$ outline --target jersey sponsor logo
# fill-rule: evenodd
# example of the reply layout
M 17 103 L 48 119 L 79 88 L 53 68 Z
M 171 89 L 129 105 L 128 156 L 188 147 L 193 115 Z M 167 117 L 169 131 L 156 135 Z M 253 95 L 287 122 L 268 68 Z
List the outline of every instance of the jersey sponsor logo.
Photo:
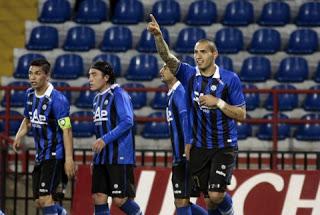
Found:
M 172 122 L 173 118 L 172 113 L 169 109 L 170 108 L 166 108 L 166 115 L 167 121 L 169 124 L 171 120 Z
M 96 111 L 95 109 L 94 118 L 94 122 L 108 121 L 108 117 L 107 119 L 108 114 L 107 110 L 101 110 L 100 107 L 97 107 Z
M 34 127 L 39 127 L 41 125 L 47 125 L 46 118 L 46 116 L 41 114 L 38 114 L 38 110 L 36 108 L 33 113 L 31 112 L 29 112 L 29 115 L 31 120 L 30 120 Z
M 196 91 L 194 91 L 194 96 L 193 101 L 195 101 L 198 105 L 200 110 L 206 113 L 209 113 L 210 111 L 209 107 L 203 105 L 201 106 L 199 97 L 205 95 L 202 93 L 200 93 Z
M 220 175 L 224 177 L 226 177 L 226 173 L 222 172 L 223 171 L 216 170 L 216 174 Z

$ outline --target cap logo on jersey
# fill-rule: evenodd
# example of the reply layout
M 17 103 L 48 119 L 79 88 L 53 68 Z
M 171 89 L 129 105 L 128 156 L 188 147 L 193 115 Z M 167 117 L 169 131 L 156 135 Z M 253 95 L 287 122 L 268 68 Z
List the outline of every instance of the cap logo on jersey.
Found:
M 36 124 L 40 125 L 47 124 L 46 120 L 46 116 L 41 114 L 38 114 L 38 110 L 36 108 L 33 113 L 31 112 L 29 112 L 29 114 L 31 121 L 32 124 Z
M 98 107 L 95 112 L 94 115 L 94 122 L 107 121 L 109 120 L 107 118 L 108 114 L 107 110 L 101 110 L 100 107 Z

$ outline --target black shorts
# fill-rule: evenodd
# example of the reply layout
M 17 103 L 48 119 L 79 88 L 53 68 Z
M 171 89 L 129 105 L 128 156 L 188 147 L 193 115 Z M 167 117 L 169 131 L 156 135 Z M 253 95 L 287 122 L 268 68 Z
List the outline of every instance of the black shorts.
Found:
M 104 193 L 109 196 L 122 198 L 127 197 L 134 198 L 135 196 L 134 180 L 133 165 L 119 164 L 106 164 L 104 165 L 93 165 L 92 178 L 92 193 Z
M 190 197 L 191 185 L 191 177 L 190 170 L 189 161 L 184 161 L 173 165 L 172 170 L 172 180 L 171 178 L 173 188 L 174 196 L 177 199 L 183 199 L 188 198 Z
M 64 161 L 62 160 L 51 159 L 53 160 L 45 160 L 40 163 L 41 164 L 36 164 L 32 173 L 32 177 L 33 193 L 34 199 L 38 199 L 40 195 L 41 196 L 52 195 L 54 198 L 57 193 L 58 192 L 62 192 L 57 190 L 58 186 L 64 186 L 68 183 L 68 179 L 65 173 L 64 166 Z
M 205 197 L 208 197 L 208 191 L 215 192 L 225 192 L 228 184 L 230 184 L 231 178 L 235 164 L 237 153 L 237 149 L 235 148 L 211 149 L 192 147 L 190 154 L 190 162 L 192 178 L 192 191 L 191 195 L 196 197 L 200 195 L 200 191 L 204 193 Z

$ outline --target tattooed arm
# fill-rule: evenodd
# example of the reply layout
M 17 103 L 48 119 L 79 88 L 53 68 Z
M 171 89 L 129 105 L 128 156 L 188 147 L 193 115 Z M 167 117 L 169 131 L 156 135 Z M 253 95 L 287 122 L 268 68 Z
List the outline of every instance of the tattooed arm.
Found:
M 173 73 L 175 74 L 179 65 L 180 61 L 171 53 L 168 46 L 163 37 L 160 27 L 155 18 L 152 14 L 150 14 L 151 22 L 148 23 L 148 27 L 147 28 L 150 33 L 154 36 L 157 50 L 159 54 L 162 59 Z

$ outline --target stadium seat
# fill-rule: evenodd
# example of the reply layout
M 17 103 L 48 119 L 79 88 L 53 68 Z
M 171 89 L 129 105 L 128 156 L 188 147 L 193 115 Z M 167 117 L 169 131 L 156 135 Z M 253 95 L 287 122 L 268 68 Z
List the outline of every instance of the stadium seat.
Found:
M 165 91 L 161 91 L 163 92 L 156 92 L 154 97 L 151 102 L 151 107 L 154 109 L 165 109 L 167 106 L 168 97 L 167 96 L 167 92 Z M 166 89 L 167 89 L 167 86 L 165 85 L 161 85 L 157 88 Z
M 269 28 L 263 28 L 265 29 L 260 29 L 255 31 L 252 38 L 250 47 L 249 51 L 252 53 L 263 54 L 273 54 L 280 50 L 281 46 L 281 37 L 279 32 L 273 29 Z
M 265 57 L 259 56 L 255 56 L 253 57 L 249 57 L 245 59 L 242 65 L 241 70 L 239 75 L 241 80 L 243 81 L 250 82 L 263 82 L 270 78 L 271 76 L 271 64 L 269 59 Z
M 270 26 L 282 26 L 288 24 L 290 20 L 290 7 L 286 2 L 282 1 L 272 1 L 264 4 L 258 23 L 261 25 Z
M 303 103 L 303 106 L 304 110 L 309 111 L 320 111 L 320 94 L 318 93 L 314 93 L 310 94 L 306 94 L 306 97 Z M 320 90 L 320 85 L 318 85 L 310 87 L 311 90 Z
M 176 39 L 175 51 L 181 53 L 188 52 L 190 53 L 194 51 L 194 47 L 196 43 L 198 40 L 206 38 L 206 34 L 204 30 L 200 28 L 194 27 L 188 27 L 183 29 L 179 32 L 177 40 Z
M 131 99 L 133 106 L 134 109 L 139 109 L 145 106 L 146 106 L 147 102 L 147 96 L 146 92 L 128 91 L 128 93 L 131 98 Z M 121 86 L 125 89 L 128 88 L 138 88 L 143 89 L 145 88 L 143 84 L 139 83 L 126 83 Z
M 308 141 L 319 141 L 320 139 L 320 123 L 314 123 L 316 124 L 309 123 L 305 123 L 303 124 L 298 126 L 298 127 L 294 135 L 297 140 Z M 310 114 L 307 114 L 302 117 L 302 119 L 307 120 L 320 120 L 320 114 L 318 113 L 314 113 Z
M 116 77 L 120 77 L 121 75 L 121 65 L 119 56 L 118 56 L 114 54 L 101 54 L 99 55 L 98 55 L 93 58 L 93 62 L 102 61 L 103 61 L 107 62 L 111 64 L 114 70 L 115 75 Z
M 126 51 L 132 47 L 132 34 L 130 29 L 124 26 L 114 26 L 107 29 L 104 34 L 102 43 L 100 47 L 101 51 L 122 52 Z
M 215 22 L 216 22 L 217 16 L 217 11 L 216 4 L 213 2 L 209 0 L 198 0 L 193 2 L 192 2 L 188 9 L 188 11 L 186 19 L 186 24 L 191 25 L 210 25 Z
M 28 42 L 26 46 L 27 49 L 32 50 L 51 50 L 55 48 L 58 48 L 58 32 L 56 28 L 51 26 L 39 26 L 32 29 L 30 37 Z
M 88 108 L 92 109 L 93 105 L 93 101 L 96 94 L 96 92 L 94 92 L 88 89 L 89 90 L 81 91 L 79 96 L 77 97 L 75 102 L 75 106 L 79 108 Z M 87 83 L 82 86 L 83 87 L 89 87 L 89 84 Z
M 68 20 L 70 20 L 71 14 L 71 6 L 69 1 L 67 0 L 48 0 L 43 3 L 43 4 L 40 15 L 38 19 L 40 22 L 49 23 L 62 23 Z
M 231 2 L 227 4 L 224 15 L 222 24 L 226 25 L 237 26 L 244 26 L 249 24 L 253 22 L 254 18 L 254 10 L 253 6 L 249 1 L 243 0 L 237 0 L 235 1 L 231 1 Z
M 278 94 L 278 104 L 279 110 L 283 111 L 292 110 L 298 107 L 298 95 L 296 94 L 284 93 L 282 94 Z M 270 93 L 267 98 L 265 102 L 264 107 L 268 110 L 274 110 L 273 101 L 273 97 L 271 93 Z M 273 89 L 277 89 L 284 90 L 288 89 L 289 90 L 293 90 L 297 88 L 292 85 L 288 85 L 290 84 L 284 85 L 277 85 L 271 88 Z
M 319 26 L 320 24 L 320 2 L 312 1 L 311 2 L 307 2 L 303 4 L 300 6 L 296 22 L 297 25 L 302 26 Z
M 146 122 L 145 125 L 141 134 L 144 138 L 152 139 L 153 138 L 158 139 L 169 138 L 169 130 L 167 122 Z M 166 115 L 162 112 L 156 112 L 149 115 L 148 118 L 164 118 L 165 116 Z
M 95 47 L 95 33 L 93 29 L 89 27 L 85 26 L 76 26 L 69 29 L 67 35 L 66 39 L 63 46 L 63 49 L 67 51 L 88 51 L 93 48 Z
M 246 92 L 248 93 L 244 93 L 246 104 L 246 109 L 250 111 L 253 110 L 254 110 L 260 106 L 260 95 L 259 93 L 255 93 L 249 92 L 251 93 Z M 258 89 L 255 85 L 251 84 L 245 84 L 242 86 L 243 90 L 248 89 Z
M 318 83 L 320 83 L 320 60 L 317 67 L 317 68 L 313 76 L 314 81 Z
M 24 107 L 25 104 L 26 94 L 25 95 L 26 90 L 11 90 L 10 95 L 10 106 L 13 107 Z M 28 88 L 30 87 L 30 83 L 26 81 L 15 81 L 10 83 L 6 86 L 19 87 L 24 87 Z M 6 98 L 5 93 L 2 99 L 1 104 L 4 108 L 6 105 Z
M 179 59 L 180 59 L 181 62 L 187 63 L 192 66 L 195 66 L 196 64 L 194 58 L 188 55 L 181 55 Z
M 94 125 L 92 121 L 93 113 L 92 111 L 78 111 L 73 113 L 69 116 L 72 118 L 72 129 L 73 137 L 82 137 L 82 138 L 86 137 L 90 137 L 94 135 Z M 81 121 L 83 120 L 75 119 L 78 117 L 90 117 L 90 120 L 86 121 Z
M 233 68 L 233 63 L 231 58 L 223 55 L 218 55 L 218 56 L 215 61 L 216 64 L 220 67 L 230 71 L 234 71 Z
M 241 122 L 237 122 L 237 134 L 238 140 L 245 140 L 247 138 L 252 136 L 252 126 L 250 124 Z M 247 119 L 250 119 L 251 118 L 248 114 L 247 117 Z
M 257 134 L 256 134 L 258 139 L 263 140 L 272 140 L 273 134 L 273 130 L 272 123 L 263 123 L 265 124 L 261 124 L 258 129 Z M 289 137 L 290 137 L 290 125 L 283 123 L 279 123 L 278 126 L 278 135 L 277 135 L 279 140 L 283 140 Z M 272 119 L 273 117 L 273 113 L 269 114 L 268 114 L 263 117 L 265 119 Z M 288 119 L 288 116 L 287 116 L 283 114 L 279 114 L 279 116 L 277 116 L 281 119 Z
M 62 90 L 57 88 L 62 87 L 70 87 L 70 85 L 66 82 L 60 82 L 55 81 L 51 82 L 53 86 L 65 96 L 71 105 L 71 91 L 67 90 Z
M 158 64 L 157 59 L 154 55 L 140 54 L 142 55 L 134 56 L 130 61 L 130 62 L 126 75 L 125 74 L 126 79 L 131 80 L 138 80 L 142 81 L 151 80 L 157 76 L 159 71 L 158 68 Z
M 85 24 L 95 24 L 100 23 L 107 20 L 109 13 L 108 8 L 104 0 L 83 0 L 79 5 L 78 11 L 77 12 L 75 16 L 75 22 Z
M 287 52 L 291 54 L 311 54 L 316 51 L 317 51 L 318 47 L 318 37 L 317 32 L 311 29 L 298 29 L 291 33 L 290 36 L 288 44 Z
M 118 0 L 116 4 L 113 17 L 112 22 L 116 24 L 136 24 L 139 22 L 143 21 L 144 11 L 143 5 L 140 1 L 136 0 Z
M 275 75 L 276 80 L 280 82 L 302 82 L 308 78 L 308 65 L 307 60 L 301 57 L 288 57 L 283 59 L 280 63 L 280 65 L 276 74 Z
M 144 29 L 141 34 L 139 41 L 137 45 L 137 50 L 140 52 L 157 52 L 154 36 L 146 29 Z M 169 46 L 170 46 L 169 33 L 167 29 L 163 28 L 161 28 L 162 34 L 164 38 L 164 39 L 168 45 Z
M 152 13 L 156 19 L 160 26 L 161 25 L 173 25 L 178 22 L 180 21 L 180 6 L 178 2 L 174 0 L 160 0 L 155 3 L 152 8 Z
M 9 135 L 12 136 L 16 135 L 16 134 L 18 131 L 21 123 L 23 119 L 23 115 L 16 111 L 11 110 L 9 114 L 10 114 L 10 117 L 19 117 L 22 119 L 10 119 L 9 124 Z M 0 118 L 0 128 L 2 127 L 4 131 L 5 125 L 5 120 Z M 6 115 L 6 111 L 4 110 L 5 111 L 0 111 L 0 116 L 3 117 Z
M 75 79 L 83 75 L 83 71 L 84 67 L 82 57 L 78 55 L 74 54 L 64 54 L 59 56 L 58 56 L 55 62 L 55 63 L 51 77 L 55 79 Z
M 45 59 L 45 58 L 42 54 L 32 53 L 29 53 L 22 55 L 19 59 L 14 73 L 13 74 L 14 77 L 19 79 L 19 78 L 23 79 L 27 79 L 28 77 L 28 75 L 30 64 L 34 59 Z
M 224 28 L 217 31 L 215 38 L 215 43 L 220 54 L 221 53 L 236 53 L 243 49 L 243 36 L 242 32 L 239 29 L 235 28 Z

